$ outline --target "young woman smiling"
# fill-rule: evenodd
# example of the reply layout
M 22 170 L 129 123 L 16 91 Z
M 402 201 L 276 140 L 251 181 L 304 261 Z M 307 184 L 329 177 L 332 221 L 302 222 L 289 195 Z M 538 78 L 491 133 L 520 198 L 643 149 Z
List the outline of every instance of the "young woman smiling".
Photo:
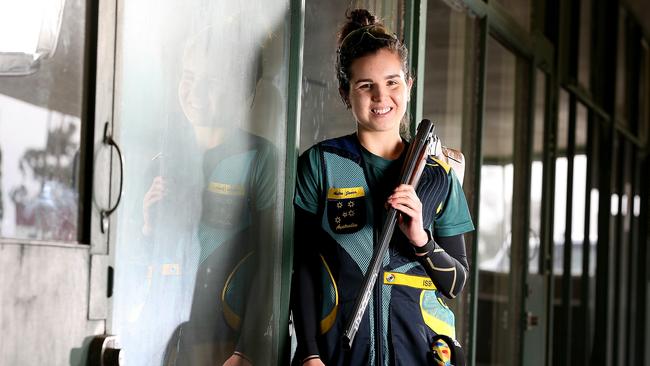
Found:
M 429 157 L 419 186 L 397 185 L 408 142 L 399 133 L 406 131 L 405 116 L 412 83 L 408 68 L 406 47 L 365 9 L 350 12 L 339 34 L 336 66 L 340 95 L 356 121 L 356 133 L 318 143 L 299 157 L 295 202 L 296 213 L 295 256 L 292 304 L 298 345 L 293 364 L 312 365 L 416 365 L 435 364 L 455 352 L 453 314 L 442 300 L 442 295 L 452 299 L 462 290 L 468 275 L 468 266 L 462 234 L 473 229 L 462 188 L 453 171 L 446 163 Z M 386 206 L 399 210 L 398 226 L 368 306 L 351 349 L 346 351 L 342 348 L 341 337 L 350 315 L 386 214 Z M 437 347 L 441 336 L 447 337 L 446 351 Z

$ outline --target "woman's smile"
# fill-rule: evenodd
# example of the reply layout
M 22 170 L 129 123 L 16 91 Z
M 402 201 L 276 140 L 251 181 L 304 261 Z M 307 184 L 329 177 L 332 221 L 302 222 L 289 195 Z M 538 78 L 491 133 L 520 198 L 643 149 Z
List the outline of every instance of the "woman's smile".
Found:
M 371 109 L 372 113 L 376 114 L 377 115 L 384 115 L 391 111 L 393 109 L 390 107 L 385 107 L 381 108 L 375 108 Z

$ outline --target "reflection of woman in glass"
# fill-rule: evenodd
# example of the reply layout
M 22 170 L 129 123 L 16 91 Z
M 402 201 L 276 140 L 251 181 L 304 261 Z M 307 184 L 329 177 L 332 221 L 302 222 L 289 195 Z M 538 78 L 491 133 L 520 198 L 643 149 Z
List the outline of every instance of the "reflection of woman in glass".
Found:
M 462 234 L 473 229 L 463 191 L 453 171 L 442 161 L 430 157 L 417 190 L 408 185 L 397 185 L 407 143 L 400 135 L 412 82 L 406 63 L 407 53 L 406 47 L 366 10 L 351 11 L 339 34 L 337 69 L 340 95 L 356 120 L 357 130 L 354 134 L 321 142 L 304 153 L 299 161 L 295 200 L 296 212 L 295 265 L 292 300 L 298 345 L 294 362 L 305 365 L 415 365 L 436 364 L 456 350 L 453 315 L 442 300 L 441 295 L 452 298 L 460 293 L 467 279 L 468 267 Z M 386 205 L 400 211 L 398 226 L 370 302 L 350 351 L 343 350 L 341 338 L 373 251 L 373 245 L 384 221 Z
M 271 335 L 265 335 L 270 319 L 270 264 L 267 260 L 273 244 L 270 219 L 276 196 L 275 150 L 268 141 L 241 130 L 237 126 L 245 121 L 253 99 L 253 92 L 257 78 L 259 46 L 238 29 L 240 23 L 230 20 L 218 26 L 210 27 L 190 39 L 183 57 L 183 73 L 179 88 L 179 97 L 184 113 L 192 125 L 196 139 L 203 155 L 202 164 L 203 178 L 202 205 L 197 235 L 200 245 L 199 262 L 194 289 L 189 321 L 180 325 L 170 340 L 164 364 L 193 365 L 245 365 L 268 355 Z M 165 196 L 165 184 L 163 178 L 156 178 L 144 203 L 149 206 Z M 239 54 L 224 57 L 234 52 Z

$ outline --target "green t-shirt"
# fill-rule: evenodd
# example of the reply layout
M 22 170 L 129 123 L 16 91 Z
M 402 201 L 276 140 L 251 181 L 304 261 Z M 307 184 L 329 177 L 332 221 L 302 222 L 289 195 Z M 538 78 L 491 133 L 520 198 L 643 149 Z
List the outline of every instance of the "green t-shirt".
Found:
M 296 189 L 294 202 L 298 206 L 308 212 L 316 214 L 325 190 L 321 162 L 319 145 L 315 145 L 301 155 L 298 162 Z M 449 193 L 440 212 L 436 215 L 433 226 L 434 235 L 444 237 L 457 235 L 474 230 L 464 193 L 461 185 L 452 169 L 446 178 L 451 180 Z M 374 207 L 382 207 L 389 192 L 397 185 L 403 160 L 402 156 L 396 160 L 388 160 L 373 154 L 361 147 L 362 156 L 366 165 L 367 182 L 373 199 Z

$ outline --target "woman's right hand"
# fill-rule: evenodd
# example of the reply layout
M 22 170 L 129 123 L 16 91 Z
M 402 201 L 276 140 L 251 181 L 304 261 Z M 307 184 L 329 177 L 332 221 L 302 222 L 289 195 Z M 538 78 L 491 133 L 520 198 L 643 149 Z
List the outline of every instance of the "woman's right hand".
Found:
M 149 189 L 146 193 L 143 200 L 143 224 L 142 231 L 144 235 L 149 235 L 152 230 L 151 222 L 150 211 L 151 206 L 162 199 L 167 193 L 165 187 L 165 182 L 162 176 L 156 176 L 153 180 L 151 185 Z
M 311 359 L 303 363 L 302 366 L 325 366 L 325 365 L 320 358 L 313 358 L 315 359 Z

